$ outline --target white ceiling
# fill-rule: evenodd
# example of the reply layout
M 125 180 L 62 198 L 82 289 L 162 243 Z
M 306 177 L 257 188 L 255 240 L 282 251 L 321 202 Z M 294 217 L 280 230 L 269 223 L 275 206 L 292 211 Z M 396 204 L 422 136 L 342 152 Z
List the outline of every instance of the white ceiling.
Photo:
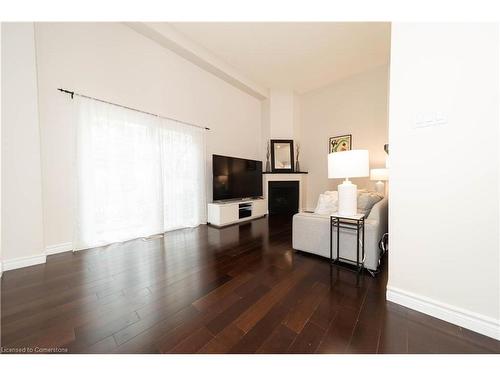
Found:
M 329 84 L 340 79 L 389 63 L 390 45 L 390 23 L 351 22 L 347 23 L 332 22 L 322 23 L 302 23 L 298 22 L 276 23 L 170 23 L 176 30 L 259 84 L 272 89 L 293 89 L 300 94 Z

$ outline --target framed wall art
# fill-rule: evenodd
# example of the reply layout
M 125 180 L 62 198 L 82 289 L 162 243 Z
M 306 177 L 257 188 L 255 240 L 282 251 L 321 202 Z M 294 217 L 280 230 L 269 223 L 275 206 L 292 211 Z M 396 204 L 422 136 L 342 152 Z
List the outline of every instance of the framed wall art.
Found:
M 344 151 L 348 151 L 352 149 L 352 136 L 353 135 L 349 134 L 348 135 L 344 135 L 332 137 L 329 138 L 329 153 Z

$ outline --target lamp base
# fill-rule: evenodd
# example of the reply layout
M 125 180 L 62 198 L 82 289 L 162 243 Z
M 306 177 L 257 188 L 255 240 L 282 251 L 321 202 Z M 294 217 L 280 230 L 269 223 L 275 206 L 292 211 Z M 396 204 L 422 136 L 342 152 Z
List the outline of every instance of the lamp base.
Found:
M 339 215 L 351 216 L 357 214 L 357 185 L 353 184 L 348 180 L 345 180 L 342 184 L 338 185 L 338 197 L 339 195 L 338 211 Z
M 375 185 L 375 189 L 377 193 L 379 193 L 385 195 L 385 183 L 382 181 L 377 181 Z

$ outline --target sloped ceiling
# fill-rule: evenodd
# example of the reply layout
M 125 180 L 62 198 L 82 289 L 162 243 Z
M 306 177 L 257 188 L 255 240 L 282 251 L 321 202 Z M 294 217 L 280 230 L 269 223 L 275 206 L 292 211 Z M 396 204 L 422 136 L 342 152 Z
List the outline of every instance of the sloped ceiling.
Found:
M 322 23 L 299 22 L 275 23 L 197 23 L 168 23 L 176 30 L 190 40 L 201 46 L 248 78 L 267 88 L 280 89 L 291 89 L 298 93 L 303 93 L 329 84 L 355 74 L 389 63 L 390 51 L 390 23 L 355 22 L 347 23 L 332 22 Z

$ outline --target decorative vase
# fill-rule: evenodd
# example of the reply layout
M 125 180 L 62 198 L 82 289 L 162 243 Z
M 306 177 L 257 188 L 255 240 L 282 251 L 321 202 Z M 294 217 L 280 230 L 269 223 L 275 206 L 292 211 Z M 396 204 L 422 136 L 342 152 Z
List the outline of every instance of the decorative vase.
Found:
M 266 163 L 265 172 L 271 172 L 270 159 L 269 161 L 270 155 L 270 145 L 268 141 L 266 147 L 267 148 L 266 157 Z
M 296 144 L 296 151 L 295 156 L 296 154 L 295 167 L 295 172 L 300 172 L 299 156 L 300 152 L 300 146 L 298 142 Z

